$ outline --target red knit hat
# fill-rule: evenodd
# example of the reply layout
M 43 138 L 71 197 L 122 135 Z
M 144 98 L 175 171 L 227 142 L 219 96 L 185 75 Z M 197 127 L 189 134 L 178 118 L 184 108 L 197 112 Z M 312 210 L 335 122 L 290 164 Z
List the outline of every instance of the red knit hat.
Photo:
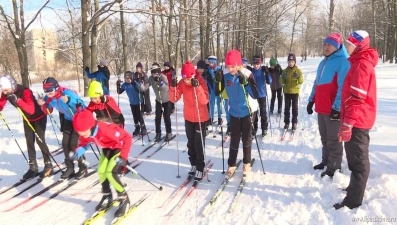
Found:
M 181 73 L 183 78 L 191 78 L 193 74 L 194 76 L 196 73 L 195 67 L 193 66 L 189 60 L 182 66 Z
M 73 126 L 75 130 L 75 131 L 80 132 L 86 131 L 90 129 L 95 126 L 96 122 L 91 111 L 87 110 L 83 110 L 83 111 L 76 113 L 73 119 Z
M 241 66 L 242 64 L 242 59 L 241 54 L 238 50 L 234 50 L 234 49 L 228 52 L 225 59 L 225 65 L 228 66 Z

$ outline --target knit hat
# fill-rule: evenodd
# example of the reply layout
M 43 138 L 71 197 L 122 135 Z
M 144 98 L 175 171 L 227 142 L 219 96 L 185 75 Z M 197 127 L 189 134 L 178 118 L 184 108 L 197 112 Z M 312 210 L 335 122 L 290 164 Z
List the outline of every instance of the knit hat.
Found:
M 56 79 L 52 77 L 49 77 L 43 81 L 43 89 L 45 93 L 48 93 L 56 91 L 59 89 L 59 85 Z
M 238 50 L 232 49 L 226 54 L 225 61 L 225 65 L 228 66 L 241 66 L 242 64 L 242 59 L 241 54 Z
M 262 62 L 260 57 L 256 55 L 254 57 L 253 55 L 252 64 L 261 64 Z
M 363 40 L 367 38 L 369 39 L 369 35 L 366 31 L 362 30 L 357 30 L 350 34 L 348 38 L 347 37 L 347 42 L 348 42 L 353 45 L 357 47 Z
M 151 67 L 151 74 L 160 73 L 161 73 L 161 69 L 159 64 L 156 62 L 154 62 Z
M 104 95 L 104 90 L 103 92 L 102 84 L 99 82 L 95 80 L 91 82 L 88 90 L 88 95 L 90 98 L 94 98 L 99 97 L 103 95 Z
M 337 49 L 339 49 L 342 43 L 342 37 L 340 33 L 334 32 L 335 33 L 331 33 L 326 39 L 325 37 L 324 44 L 329 44 L 333 46 Z
M 124 79 L 128 78 L 132 79 L 133 74 L 132 73 L 131 71 L 126 71 L 124 75 Z
M 99 64 L 99 66 L 104 67 L 102 66 L 107 66 L 107 61 L 104 59 L 100 59 Z
M 96 122 L 96 120 L 95 120 L 92 112 L 88 110 L 84 110 L 80 112 L 78 112 L 76 113 L 73 119 L 73 126 L 75 131 L 79 132 L 83 132 L 89 130 L 93 127 L 95 126 Z
M 17 83 L 15 79 L 15 78 L 10 75 L 5 75 L 0 78 L 0 90 L 9 89 L 13 90 L 12 91 L 13 93 L 16 89 Z
M 136 64 L 136 68 L 143 68 L 142 64 L 143 63 L 139 62 Z
M 166 66 L 170 68 L 172 67 L 171 63 L 169 62 L 164 62 L 163 66 L 166 67 Z
M 181 73 L 183 78 L 191 78 L 193 74 L 194 76 L 196 73 L 195 69 L 194 67 L 189 60 L 182 66 Z
M 217 57 L 212 55 L 209 55 L 211 56 L 207 56 L 209 57 L 207 58 L 209 63 L 217 64 Z
M 277 64 L 277 60 L 276 59 L 272 57 L 269 62 L 270 66 L 276 66 Z
M 204 60 L 199 60 L 197 63 L 197 69 L 201 68 L 202 69 L 206 69 L 207 65 Z
M 295 54 L 291 53 L 288 55 L 287 61 L 294 60 L 292 61 L 296 62 L 296 58 Z

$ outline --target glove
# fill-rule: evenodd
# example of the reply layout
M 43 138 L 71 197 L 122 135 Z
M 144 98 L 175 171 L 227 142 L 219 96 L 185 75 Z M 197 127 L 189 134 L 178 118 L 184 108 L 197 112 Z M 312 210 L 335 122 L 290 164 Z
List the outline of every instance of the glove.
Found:
M 160 83 L 161 88 L 164 84 L 165 84 L 162 80 Z
M 65 95 L 63 96 L 61 96 L 61 100 L 65 103 L 68 103 L 69 99 L 69 97 Z
M 238 74 L 240 84 L 244 85 L 244 86 L 248 85 L 247 77 L 239 71 L 238 72 L 239 76 Z
M 117 165 L 120 167 L 124 167 L 127 166 L 127 160 L 120 157 L 118 157 L 117 161 Z
M 89 67 L 87 65 L 84 70 L 87 72 L 89 72 Z
M 78 160 L 79 158 L 83 156 L 87 149 L 84 147 L 78 147 L 77 149 L 76 147 L 74 154 L 72 153 L 73 155 L 70 157 L 72 161 Z
M 157 82 L 161 81 L 160 80 L 160 77 L 158 76 L 154 77 L 153 76 L 153 80 Z
M 262 72 L 264 72 L 266 74 L 270 73 L 269 72 L 267 67 L 266 66 L 262 66 L 261 68 Z
M 173 80 L 172 78 L 171 85 L 172 87 L 176 87 L 177 86 L 177 82 L 178 82 L 176 78 L 174 78 Z
M 170 70 L 171 69 L 173 71 L 175 71 L 174 67 L 171 66 Z
M 217 82 L 221 82 L 222 80 L 223 75 L 223 71 L 221 70 L 217 70 L 215 73 L 215 81 Z
M 340 129 L 338 134 L 339 138 L 339 142 L 345 142 L 350 141 L 352 133 L 352 126 L 347 125 L 343 124 Z
M 191 85 L 194 87 L 198 87 L 199 85 L 199 83 L 197 79 L 193 78 L 191 80 Z
M 299 77 L 298 73 L 296 72 L 293 73 L 293 78 L 294 78 L 298 79 Z
M 103 95 L 99 97 L 101 98 L 100 99 L 102 103 L 106 103 L 107 102 L 107 98 Z
M 14 94 L 8 94 L 7 97 L 7 99 L 11 104 L 16 105 L 16 103 L 18 99 L 18 97 Z
M 119 86 L 121 86 L 119 85 L 123 82 L 119 79 L 116 81 L 116 85 Z
M 313 114 L 313 110 L 314 102 L 308 102 L 307 108 L 307 112 L 309 115 Z
M 340 121 L 340 112 L 334 109 L 332 109 L 331 114 L 329 116 L 331 121 Z

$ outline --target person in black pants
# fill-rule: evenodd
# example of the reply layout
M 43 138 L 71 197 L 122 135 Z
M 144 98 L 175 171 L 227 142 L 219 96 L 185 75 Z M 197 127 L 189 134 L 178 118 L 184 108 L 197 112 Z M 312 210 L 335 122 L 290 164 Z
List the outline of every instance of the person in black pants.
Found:
M 283 95 L 282 92 L 282 86 L 280 82 L 280 78 L 282 74 L 282 69 L 280 65 L 278 64 L 276 59 L 272 57 L 269 62 L 270 65 L 269 72 L 271 74 L 272 80 L 272 84 L 270 85 L 272 94 L 271 97 L 270 110 L 270 114 L 273 114 L 276 97 L 277 97 L 278 103 L 277 112 L 280 117 L 282 110 Z
M 150 97 L 150 89 L 147 89 L 143 94 L 143 100 L 141 104 L 141 108 L 142 114 L 149 115 L 151 114 L 152 110 L 151 102 Z M 147 79 L 148 77 L 146 73 L 144 72 L 143 71 L 143 67 L 141 63 L 139 61 L 136 66 L 136 72 L 134 73 L 134 77 L 139 77 L 142 79 Z
M 29 121 L 23 120 L 24 130 L 28 153 L 29 170 L 22 176 L 24 180 L 30 179 L 38 175 L 42 178 L 50 176 L 53 174 L 53 167 L 51 162 L 49 149 L 45 141 L 45 136 L 47 117 L 42 111 L 35 98 L 31 90 L 21 85 L 17 84 L 16 80 L 11 75 L 6 75 L 0 78 L 0 88 L 3 94 L 1 95 L 0 102 L 0 111 L 2 111 L 7 101 L 8 100 L 14 107 L 18 107 Z M 36 141 L 42 153 L 44 161 L 44 170 L 40 173 L 38 173 L 38 168 L 36 158 L 35 141 Z M 37 134 L 40 139 L 35 136 L 35 131 Z M 32 129 L 29 124 L 33 127 L 34 131 Z

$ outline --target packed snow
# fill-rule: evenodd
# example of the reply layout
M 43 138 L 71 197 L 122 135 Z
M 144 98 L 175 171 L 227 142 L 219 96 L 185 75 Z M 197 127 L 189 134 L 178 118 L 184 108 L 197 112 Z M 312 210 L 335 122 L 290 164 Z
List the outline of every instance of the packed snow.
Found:
M 397 149 L 396 129 L 397 95 L 397 65 L 379 63 L 377 67 L 378 105 L 376 124 L 370 133 L 371 140 L 370 149 L 371 170 L 362 206 L 357 209 L 350 210 L 346 207 L 336 211 L 332 205 L 343 200 L 345 193 L 341 189 L 346 188 L 349 182 L 350 172 L 344 157 L 341 173 L 336 173 L 333 179 L 320 179 L 320 171 L 314 171 L 312 167 L 321 161 L 321 145 L 316 115 L 307 115 L 306 106 L 320 58 L 310 58 L 306 61 L 296 63 L 303 71 L 305 81 L 301 88 L 299 108 L 299 127 L 292 142 L 288 140 L 288 133 L 285 141 L 280 141 L 282 130 L 275 117 L 271 117 L 271 129 L 262 144 L 258 135 L 261 156 L 266 174 L 263 173 L 257 146 L 254 141 L 252 145 L 252 156 L 256 159 L 251 175 L 242 192 L 233 213 L 228 212 L 242 176 L 241 167 L 217 200 L 213 208 L 206 216 L 202 216 L 202 211 L 223 180 L 222 149 L 217 147 L 221 142 L 221 135 L 214 138 L 210 134 L 206 139 L 206 159 L 211 159 L 214 164 L 208 175 L 210 182 L 205 178 L 178 211 L 170 212 L 187 189 L 182 190 L 169 204 L 160 207 L 168 197 L 185 179 L 190 166 L 185 152 L 187 139 L 184 133 L 183 101 L 178 102 L 178 136 L 150 159 L 146 158 L 156 147 L 139 157 L 139 161 L 145 162 L 135 169 L 156 185 L 163 186 L 164 190 L 159 191 L 138 176 L 127 175 L 123 180 L 127 186 L 131 202 L 136 201 L 148 192 L 151 196 L 121 223 L 124 224 L 251 224 L 388 224 L 397 224 L 397 218 Z M 93 175 L 81 180 L 75 185 L 50 201 L 31 211 L 29 209 L 66 185 L 66 181 L 14 210 L 3 212 L 59 179 L 57 174 L 15 198 L 8 199 L 35 181 L 30 181 L 1 195 L 0 224 L 50 224 L 65 225 L 82 224 L 94 211 L 94 207 L 101 198 L 100 185 L 86 188 L 98 179 Z M 20 179 L 28 167 L 13 137 L 2 120 L 0 126 L 0 192 Z M 2 112 L 12 132 L 25 154 L 27 155 L 21 116 L 15 108 L 8 104 Z M 46 139 L 51 151 L 57 148 L 62 135 L 55 125 L 55 134 L 50 119 L 47 123 Z M 131 133 L 134 128 L 130 108 L 126 94 L 119 95 L 120 106 L 126 118 L 126 129 Z M 110 224 L 116 207 L 112 209 L 94 223 L 96 224 Z M 154 139 L 154 114 L 145 118 L 150 138 Z M 131 161 L 144 147 L 140 139 L 133 144 L 130 154 Z M 98 161 L 90 149 L 86 154 L 89 165 L 95 165 Z M 77 90 L 77 81 L 61 82 L 61 85 Z M 113 76 L 111 91 L 113 97 L 118 100 L 114 84 L 117 76 Z M 41 84 L 37 84 L 32 87 L 35 93 L 41 92 Z M 172 117 L 173 133 L 176 133 L 175 113 Z M 228 149 L 225 147 L 225 171 L 227 166 Z M 55 157 L 59 164 L 64 157 L 62 153 Z M 39 169 L 43 169 L 43 161 L 38 159 Z M 285 68 L 287 60 L 281 59 L 280 64 Z M 178 172 L 177 162 L 180 158 L 179 171 L 181 178 L 177 178 Z M 154 96 L 152 91 L 152 108 L 154 112 Z M 55 111 L 54 117 L 58 123 L 58 115 Z M 150 144 L 145 136 L 144 145 Z M 37 156 L 42 156 L 37 146 Z

